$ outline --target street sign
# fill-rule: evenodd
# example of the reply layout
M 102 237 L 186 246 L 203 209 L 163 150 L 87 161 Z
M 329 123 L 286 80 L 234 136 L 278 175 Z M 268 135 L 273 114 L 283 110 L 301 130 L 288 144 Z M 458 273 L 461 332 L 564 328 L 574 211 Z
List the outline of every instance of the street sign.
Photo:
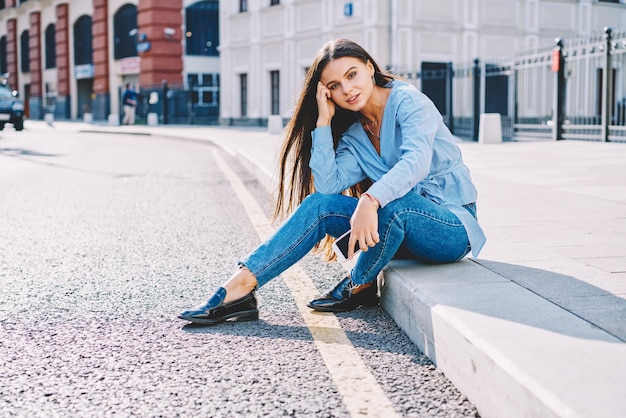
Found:
M 148 41 L 143 42 L 137 43 L 137 47 L 136 48 L 138 53 L 143 53 L 149 51 L 151 48 L 151 43 Z
M 349 3 L 344 4 L 344 8 L 343 9 L 345 18 L 346 17 L 351 17 L 353 14 L 353 5 L 351 2 Z

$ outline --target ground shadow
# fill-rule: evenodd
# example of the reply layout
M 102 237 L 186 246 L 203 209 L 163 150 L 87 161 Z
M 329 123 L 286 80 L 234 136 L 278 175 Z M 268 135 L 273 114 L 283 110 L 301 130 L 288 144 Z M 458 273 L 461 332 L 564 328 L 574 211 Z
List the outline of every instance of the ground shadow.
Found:
M 0 148 L 0 155 L 10 156 L 25 157 L 57 157 L 61 155 L 55 154 L 42 153 L 26 149 L 18 148 Z
M 611 334 L 622 341 L 626 342 L 626 299 L 572 276 L 535 268 L 500 262 L 480 259 L 474 262 L 510 280 L 579 317 Z
M 456 263 L 436 266 L 423 264 L 413 261 L 393 261 L 385 277 L 385 286 L 382 290 L 384 307 L 393 317 L 399 315 L 403 318 L 408 316 L 393 305 L 398 303 L 409 310 L 408 315 L 416 317 L 409 320 L 427 333 L 432 332 L 432 324 L 428 314 L 436 305 L 444 306 L 525 325 L 576 338 L 626 341 L 626 299 L 594 285 L 587 282 L 583 276 L 577 277 L 532 267 L 481 259 L 466 259 Z M 571 314 L 581 319 L 580 326 L 572 326 Z M 589 326 L 582 326 L 585 321 Z
M 361 331 L 346 331 L 344 326 L 340 329 L 326 329 L 319 334 L 330 335 L 337 331 L 344 332 L 353 347 L 362 349 L 382 351 L 395 354 L 409 355 L 414 363 L 422 365 L 433 363 L 416 346 L 411 343 L 407 335 L 398 327 L 390 316 L 380 307 L 363 308 L 350 312 L 335 313 L 339 321 L 365 321 L 369 329 Z M 262 318 L 257 321 L 243 322 L 229 321 L 213 326 L 194 324 L 186 324 L 181 328 L 184 332 L 192 334 L 213 334 L 276 340 L 277 339 L 308 341 L 313 341 L 313 337 L 309 328 L 305 325 L 286 325 L 282 323 L 272 322 L 273 318 L 269 314 L 267 320 Z M 401 335 L 401 337 L 390 339 L 389 335 Z

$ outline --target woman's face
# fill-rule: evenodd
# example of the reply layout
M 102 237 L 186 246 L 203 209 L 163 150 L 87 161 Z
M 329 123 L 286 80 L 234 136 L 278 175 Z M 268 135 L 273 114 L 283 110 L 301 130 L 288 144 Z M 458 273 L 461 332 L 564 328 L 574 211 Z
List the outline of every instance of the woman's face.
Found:
M 329 61 L 322 71 L 320 79 L 321 83 L 331 92 L 331 97 L 335 104 L 345 109 L 353 111 L 358 111 L 362 109 L 368 101 L 371 96 L 374 89 L 374 83 L 372 79 L 374 72 L 374 68 L 370 62 L 365 63 L 359 59 L 351 57 L 343 57 Z

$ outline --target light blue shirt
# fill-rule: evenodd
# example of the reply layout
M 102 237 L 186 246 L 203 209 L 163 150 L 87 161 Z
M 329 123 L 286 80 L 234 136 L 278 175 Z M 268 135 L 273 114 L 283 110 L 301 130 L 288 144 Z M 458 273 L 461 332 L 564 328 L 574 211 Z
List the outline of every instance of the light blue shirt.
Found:
M 335 152 L 330 127 L 319 127 L 312 132 L 312 147 L 310 163 L 316 190 L 321 193 L 339 193 L 368 177 L 374 183 L 367 192 L 378 199 L 382 207 L 410 192 L 415 192 L 428 198 L 438 204 L 444 205 L 458 217 L 466 229 L 474 258 L 478 255 L 486 240 L 484 233 L 476 220 L 462 205 L 476 202 L 477 194 L 467 167 L 463 162 L 460 150 L 438 111 L 430 99 L 413 86 L 403 81 L 393 80 L 386 86 L 391 89 L 383 114 L 380 133 L 380 156 L 376 151 L 361 124 L 357 121 L 344 133 Z

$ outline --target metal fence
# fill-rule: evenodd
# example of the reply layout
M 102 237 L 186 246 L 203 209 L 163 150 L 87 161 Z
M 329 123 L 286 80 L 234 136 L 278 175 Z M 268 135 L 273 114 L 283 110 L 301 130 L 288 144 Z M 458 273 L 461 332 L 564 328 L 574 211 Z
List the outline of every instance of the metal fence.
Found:
M 566 139 L 626 142 L 626 32 L 615 32 L 606 27 L 604 32 L 590 37 L 558 40 L 554 45 L 504 58 L 479 60 L 463 65 L 448 63 L 423 63 L 420 69 L 399 74 L 414 84 L 431 98 L 443 116 L 445 122 L 456 136 L 477 141 L 480 130 L 480 114 L 497 112 L 501 116 L 503 140 L 547 139 Z M 144 88 L 138 96 L 137 123 L 146 123 L 148 113 L 157 113 L 160 123 L 197 124 L 217 124 L 219 119 L 219 87 L 194 86 L 192 82 L 189 88 L 163 85 Z
M 217 124 L 219 120 L 219 106 L 203 102 L 202 91 L 195 88 L 187 89 L 179 85 L 161 84 L 163 85 L 143 87 L 137 95 L 137 104 L 135 120 L 137 124 L 146 124 L 149 113 L 157 113 L 159 124 L 193 124 L 206 125 Z M 120 108 L 120 121 L 123 117 L 123 108 Z M 220 101 L 216 97 L 211 103 Z M 119 93 L 121 104 L 122 89 Z
M 471 64 L 454 66 L 450 63 L 424 63 L 420 71 L 400 73 L 431 98 L 442 114 L 446 123 L 456 136 L 478 141 L 480 117 L 482 113 L 497 113 L 501 115 L 503 140 L 548 139 L 566 139 L 626 142 L 626 32 L 614 32 L 606 27 L 603 33 L 585 38 L 566 40 L 558 39 L 556 45 L 499 59 L 474 60 Z

